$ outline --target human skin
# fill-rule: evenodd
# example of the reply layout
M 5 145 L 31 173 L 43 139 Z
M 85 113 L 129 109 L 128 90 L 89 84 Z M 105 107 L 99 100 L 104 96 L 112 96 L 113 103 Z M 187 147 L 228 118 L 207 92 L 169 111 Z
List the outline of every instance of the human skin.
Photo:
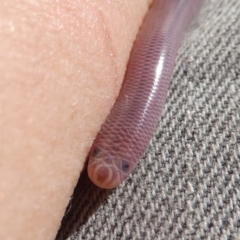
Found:
M 54 239 L 67 205 L 85 162 L 89 150 L 94 139 L 111 108 L 120 90 L 132 45 L 144 16 L 150 4 L 151 0 L 80 0 L 76 1 L 68 0 L 10 0 L 0 0 L 0 146 L 0 239 L 8 240 L 49 239 Z

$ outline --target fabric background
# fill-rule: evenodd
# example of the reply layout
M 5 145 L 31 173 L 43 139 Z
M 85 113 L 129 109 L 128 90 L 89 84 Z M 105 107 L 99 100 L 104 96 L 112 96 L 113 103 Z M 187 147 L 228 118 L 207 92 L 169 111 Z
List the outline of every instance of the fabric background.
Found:
M 240 239 L 240 0 L 206 0 L 200 13 L 186 39 L 179 53 L 166 105 L 153 138 L 147 151 L 137 168 L 126 182 L 113 191 L 100 190 L 91 183 L 84 172 L 81 177 L 67 211 L 58 234 L 56 240 L 101 239 L 216 239 Z

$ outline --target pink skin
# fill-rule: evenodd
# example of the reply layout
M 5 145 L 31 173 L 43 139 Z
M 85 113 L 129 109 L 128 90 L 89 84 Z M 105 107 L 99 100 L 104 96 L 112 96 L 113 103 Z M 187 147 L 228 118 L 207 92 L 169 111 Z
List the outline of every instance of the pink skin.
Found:
M 153 133 L 155 129 L 164 105 L 171 78 L 178 49 L 186 31 L 191 21 L 201 4 L 202 0 L 155 0 L 144 21 L 141 27 L 137 38 L 129 61 L 124 84 L 115 104 L 104 124 L 95 141 L 90 152 L 88 167 L 88 174 L 91 180 L 99 187 L 109 189 L 116 187 L 125 180 L 134 169 L 146 150 Z

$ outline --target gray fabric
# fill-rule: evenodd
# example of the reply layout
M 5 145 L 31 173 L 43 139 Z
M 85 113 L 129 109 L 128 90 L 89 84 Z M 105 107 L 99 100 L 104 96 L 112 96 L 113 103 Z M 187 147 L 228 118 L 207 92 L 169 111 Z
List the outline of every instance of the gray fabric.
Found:
M 124 184 L 112 191 L 101 190 L 92 185 L 84 172 L 77 187 L 57 237 L 58 240 L 97 239 L 227 239 L 240 239 L 240 71 L 240 0 L 206 0 L 200 14 L 180 51 L 166 105 L 155 134 L 143 159 L 129 179 Z

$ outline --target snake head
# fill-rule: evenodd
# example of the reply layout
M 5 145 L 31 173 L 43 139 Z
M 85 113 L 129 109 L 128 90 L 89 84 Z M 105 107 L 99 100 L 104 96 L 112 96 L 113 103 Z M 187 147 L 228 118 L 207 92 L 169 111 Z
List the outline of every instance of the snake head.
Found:
M 99 187 L 107 189 L 111 189 L 116 187 L 120 184 L 121 184 L 124 179 L 126 179 L 131 172 L 132 167 L 130 161 L 126 160 L 123 158 L 115 154 L 116 155 L 111 155 L 111 151 L 107 151 L 97 146 L 93 146 L 90 152 L 89 158 L 88 169 L 88 175 L 92 182 Z

